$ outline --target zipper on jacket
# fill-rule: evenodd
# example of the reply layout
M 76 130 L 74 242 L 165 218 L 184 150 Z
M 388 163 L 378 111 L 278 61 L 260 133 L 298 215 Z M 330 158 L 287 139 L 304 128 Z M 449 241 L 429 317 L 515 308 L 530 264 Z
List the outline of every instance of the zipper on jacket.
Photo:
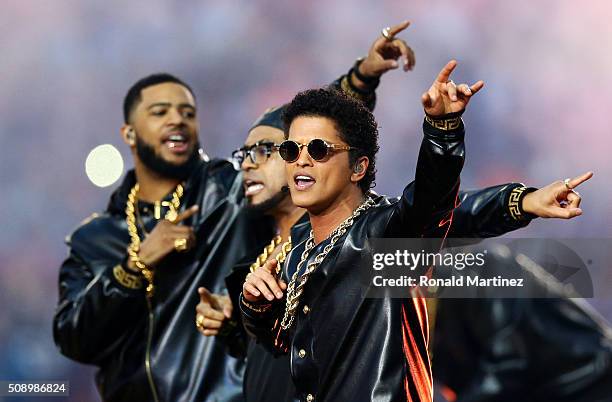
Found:
M 151 362 L 151 346 L 153 333 L 154 321 L 154 314 L 153 314 L 151 298 L 146 296 L 148 311 L 148 329 L 146 349 L 145 356 L 145 369 L 149 384 L 153 397 L 154 402 L 159 402 L 159 399 L 154 381 L 152 373 Z

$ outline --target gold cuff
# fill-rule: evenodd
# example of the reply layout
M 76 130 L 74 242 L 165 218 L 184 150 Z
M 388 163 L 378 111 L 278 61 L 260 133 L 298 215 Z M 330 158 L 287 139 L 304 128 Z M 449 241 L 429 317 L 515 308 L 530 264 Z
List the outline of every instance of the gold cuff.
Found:
M 455 130 L 459 128 L 462 122 L 461 117 L 456 117 L 448 119 L 439 120 L 435 120 L 426 115 L 425 116 L 425 120 L 428 124 L 437 129 L 445 131 L 450 131 Z
M 125 270 L 122 265 L 118 264 L 113 269 L 113 274 L 116 280 L 122 285 L 128 288 L 133 289 L 138 289 L 142 288 L 143 284 L 142 285 L 142 280 L 139 276 L 130 273 Z
M 517 187 L 512 190 L 509 197 L 508 205 L 508 209 L 510 214 L 513 219 L 519 221 L 523 219 L 523 213 L 521 208 L 520 203 L 522 199 L 522 195 L 527 188 L 523 186 L 524 187 Z
M 340 85 L 343 92 L 350 97 L 356 99 L 360 101 L 364 101 L 367 100 L 368 96 L 363 94 L 361 94 L 352 89 L 348 81 L 349 79 L 349 75 L 345 75 L 342 79 Z
M 272 306 L 272 304 L 268 304 L 256 305 L 250 303 L 245 300 L 243 296 L 241 296 L 240 299 L 241 303 L 250 310 L 259 313 L 263 313 L 269 310 Z

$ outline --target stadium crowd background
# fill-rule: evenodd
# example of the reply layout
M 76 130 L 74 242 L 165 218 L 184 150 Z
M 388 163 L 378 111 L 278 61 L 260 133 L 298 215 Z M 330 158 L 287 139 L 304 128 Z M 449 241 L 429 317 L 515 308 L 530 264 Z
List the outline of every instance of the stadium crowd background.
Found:
M 67 251 L 62 240 L 82 219 L 105 207 L 111 188 L 95 188 L 85 174 L 84 161 L 91 148 L 109 142 L 120 150 L 129 168 L 131 158 L 119 135 L 122 99 L 130 84 L 151 72 L 168 71 L 190 82 L 197 95 L 202 144 L 208 155 L 225 157 L 245 139 L 250 123 L 266 108 L 289 100 L 299 90 L 322 85 L 348 70 L 356 57 L 363 55 L 382 28 L 408 18 L 413 23 L 402 36 L 416 52 L 417 62 L 413 73 L 391 72 L 382 80 L 376 114 L 382 130 L 376 191 L 395 195 L 412 179 L 421 135 L 422 110 L 418 98 L 450 57 L 459 60 L 454 82 L 484 80 L 486 85 L 465 114 L 467 130 L 467 160 L 461 184 L 466 189 L 519 180 L 537 187 L 593 169 L 595 177 L 580 189 L 585 215 L 569 222 L 537 220 L 519 234 L 523 237 L 612 237 L 611 213 L 612 89 L 612 25 L 608 24 L 612 3 L 602 0 L 584 2 L 560 1 L 395 1 L 315 0 L 300 2 L 256 1 L 83 1 L 4 0 L 0 17 L 0 139 L 1 221 L 0 242 L 0 380 L 71 380 L 71 400 L 97 400 L 92 371 L 59 355 L 52 341 L 51 322 L 57 299 L 57 271 Z M 588 300 L 610 321 L 612 317 L 612 297 Z M 612 283 L 612 270 L 600 274 Z

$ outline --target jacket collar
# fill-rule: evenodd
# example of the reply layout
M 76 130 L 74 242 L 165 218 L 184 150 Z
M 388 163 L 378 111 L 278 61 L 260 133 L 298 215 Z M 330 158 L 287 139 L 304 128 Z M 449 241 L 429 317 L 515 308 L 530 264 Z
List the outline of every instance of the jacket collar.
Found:
M 124 216 L 127 199 L 131 190 L 136 183 L 136 178 L 134 169 L 130 169 L 126 174 L 121 184 L 111 195 L 107 208 L 107 212 L 112 215 L 117 214 Z M 203 171 L 202 166 L 206 164 L 206 161 L 202 160 L 194 169 L 183 185 L 185 195 L 198 186 Z M 165 196 L 163 200 L 170 200 L 173 192 L 171 192 Z

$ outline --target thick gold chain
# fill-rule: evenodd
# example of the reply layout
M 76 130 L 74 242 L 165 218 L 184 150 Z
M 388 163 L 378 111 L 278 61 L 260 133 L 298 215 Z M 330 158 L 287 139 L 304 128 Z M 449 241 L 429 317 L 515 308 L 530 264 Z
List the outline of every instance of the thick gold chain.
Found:
M 147 282 L 146 294 L 148 298 L 152 298 L 154 291 L 154 284 L 153 286 L 154 273 L 153 269 L 146 266 L 140 259 L 138 254 L 141 242 L 136 223 L 136 209 L 137 197 L 139 189 L 139 184 L 135 184 L 128 196 L 125 209 L 127 226 L 131 241 L 127 250 L 129 258 L 134 264 Z M 174 221 L 178 215 L 178 211 L 180 207 L 180 200 L 183 194 L 183 188 L 180 183 L 176 188 L 172 195 L 172 201 L 165 203 L 169 209 L 164 218 L 170 221 Z
M 286 331 L 292 326 L 297 308 L 299 306 L 300 298 L 310 275 L 315 271 L 331 250 L 339 239 L 344 235 L 353 224 L 356 218 L 366 210 L 373 206 L 375 201 L 370 197 L 366 195 L 366 200 L 344 221 L 330 234 L 331 240 L 320 253 L 315 256 L 314 261 L 307 265 L 306 269 L 302 275 L 299 274 L 301 268 L 307 259 L 310 253 L 315 246 L 313 230 L 311 231 L 300 260 L 287 288 L 285 312 L 280 326 Z M 295 286 L 299 279 L 299 285 Z
M 253 272 L 257 269 L 262 267 L 268 259 L 268 258 L 280 243 L 282 241 L 282 237 L 278 234 L 271 242 L 271 243 L 264 248 L 263 252 L 259 255 L 254 263 L 250 267 L 250 272 Z M 280 252 L 276 255 L 276 259 L 278 263 L 276 271 L 277 275 L 281 269 L 281 265 L 285 260 L 287 255 L 292 248 L 291 237 L 289 237 L 287 242 L 282 244 Z

